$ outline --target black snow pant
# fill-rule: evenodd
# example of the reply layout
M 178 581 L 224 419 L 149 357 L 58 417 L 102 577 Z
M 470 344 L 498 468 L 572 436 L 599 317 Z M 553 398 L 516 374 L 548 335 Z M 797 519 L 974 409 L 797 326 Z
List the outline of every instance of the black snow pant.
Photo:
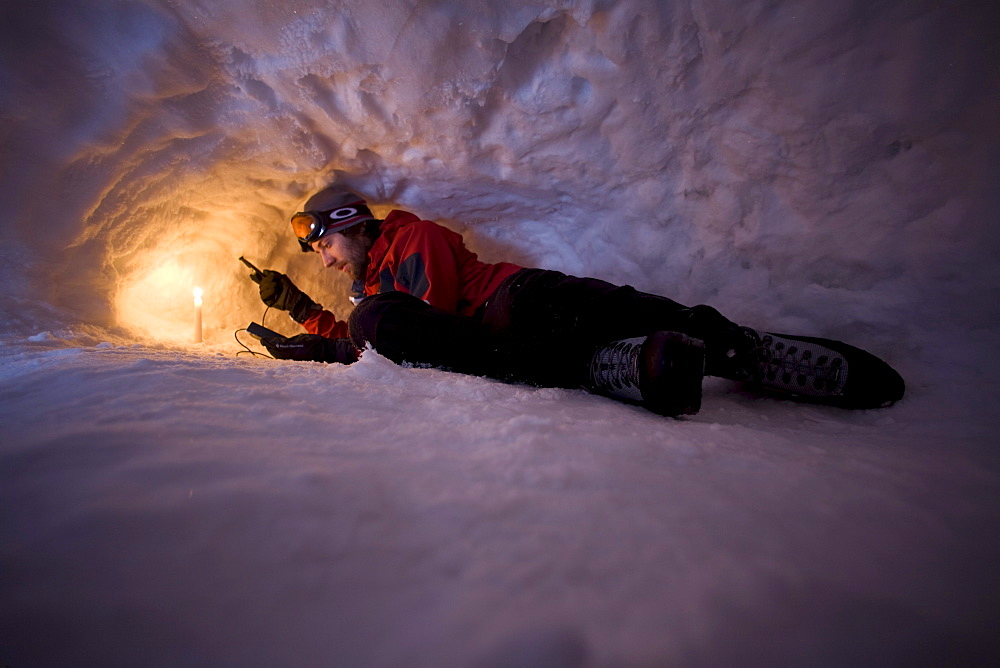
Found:
M 588 363 L 596 347 L 621 339 L 642 336 L 661 330 L 680 332 L 705 341 L 707 374 L 731 377 L 726 366 L 733 349 L 746 344 L 739 327 L 708 306 L 686 307 L 667 298 L 638 291 L 630 286 L 617 286 L 598 279 L 573 277 L 551 270 L 524 269 L 507 278 L 474 317 L 461 316 L 437 309 L 410 295 L 394 291 L 368 297 L 357 306 L 349 318 L 350 337 L 360 349 L 369 343 L 377 352 L 395 362 L 430 366 L 507 381 L 557 387 L 577 387 L 587 384 Z

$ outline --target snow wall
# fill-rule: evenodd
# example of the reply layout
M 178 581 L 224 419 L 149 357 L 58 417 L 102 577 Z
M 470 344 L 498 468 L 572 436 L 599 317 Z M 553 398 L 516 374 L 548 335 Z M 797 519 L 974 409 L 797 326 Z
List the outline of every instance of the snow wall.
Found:
M 0 584 L 0 665 L 330 665 L 465 665 L 629 666 L 988 664 L 996 652 L 998 353 L 998 10 L 972 1 L 466 1 L 37 0 L 0 3 Z M 290 273 L 313 297 L 346 316 L 344 276 L 330 276 L 290 238 L 286 219 L 314 189 L 336 179 L 358 189 L 382 212 L 398 205 L 457 229 L 486 260 L 505 259 L 633 284 L 689 303 L 708 302 L 744 323 L 847 339 L 886 357 L 908 379 L 908 398 L 890 410 L 847 412 L 752 398 L 715 384 L 696 420 L 672 421 L 584 393 L 517 387 L 428 369 L 403 369 L 374 354 L 349 368 L 232 358 L 232 332 L 264 312 L 238 256 Z M 191 344 L 193 286 L 205 288 L 206 346 Z M 278 313 L 266 324 L 295 331 Z
M 743 323 L 856 339 L 878 352 L 909 343 L 910 323 L 938 321 L 946 337 L 996 326 L 998 319 L 998 11 L 976 2 L 640 0 L 444 1 L 45 0 L 0 8 L 1 311 L 5 336 L 51 331 L 185 344 L 191 331 L 193 285 L 204 287 L 206 340 L 220 342 L 263 312 L 238 256 L 286 272 L 326 307 L 346 316 L 344 278 L 325 276 L 316 255 L 299 253 L 286 221 L 312 191 L 334 180 L 358 189 L 382 213 L 399 206 L 459 230 L 483 259 L 512 261 L 635 285 L 688 303 L 709 302 Z

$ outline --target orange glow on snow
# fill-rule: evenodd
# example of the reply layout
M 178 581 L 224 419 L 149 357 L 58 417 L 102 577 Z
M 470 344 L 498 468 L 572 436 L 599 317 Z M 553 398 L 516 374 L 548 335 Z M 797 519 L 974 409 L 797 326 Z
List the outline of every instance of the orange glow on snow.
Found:
M 175 258 L 169 258 L 144 267 L 127 278 L 119 290 L 116 301 L 116 305 L 119 324 L 138 330 L 157 340 L 184 342 L 191 340 L 191 298 L 195 276 L 194 268 Z

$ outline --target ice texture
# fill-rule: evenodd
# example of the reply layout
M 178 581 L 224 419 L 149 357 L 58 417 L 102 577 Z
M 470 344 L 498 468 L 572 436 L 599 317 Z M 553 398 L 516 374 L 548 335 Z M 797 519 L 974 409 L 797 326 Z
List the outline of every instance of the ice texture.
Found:
M 885 664 L 995 656 L 997 568 L 1000 309 L 1000 9 L 974 1 L 650 0 L 401 0 L 35 0 L 0 9 L 0 664 L 564 665 Z M 264 313 L 240 256 L 282 272 L 342 318 L 350 312 L 345 277 L 331 275 L 289 235 L 287 219 L 313 191 L 333 181 L 357 189 L 380 215 L 400 207 L 459 231 L 479 256 L 627 283 L 689 304 L 708 303 L 750 327 L 845 339 L 888 359 L 908 380 L 908 398 L 890 410 L 852 413 L 760 398 L 712 380 L 700 415 L 676 422 L 581 392 L 514 386 L 432 370 L 398 368 L 372 352 L 351 368 L 240 358 L 232 333 Z M 191 344 L 195 286 L 204 288 L 204 345 Z M 264 324 L 290 335 L 298 326 L 272 310 Z

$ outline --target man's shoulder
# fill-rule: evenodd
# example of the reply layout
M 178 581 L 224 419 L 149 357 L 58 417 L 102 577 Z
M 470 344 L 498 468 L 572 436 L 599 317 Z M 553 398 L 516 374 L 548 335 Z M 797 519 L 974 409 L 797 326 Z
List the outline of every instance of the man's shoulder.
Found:
M 397 226 L 410 224 L 420 220 L 416 215 L 408 211 L 397 209 L 392 209 L 384 220 L 383 225 Z
M 408 237 L 415 235 L 425 235 L 461 238 L 458 234 L 436 222 L 422 219 L 409 212 L 400 210 L 393 210 L 387 216 L 383 225 L 383 230 L 390 230 L 395 237 L 401 235 Z

